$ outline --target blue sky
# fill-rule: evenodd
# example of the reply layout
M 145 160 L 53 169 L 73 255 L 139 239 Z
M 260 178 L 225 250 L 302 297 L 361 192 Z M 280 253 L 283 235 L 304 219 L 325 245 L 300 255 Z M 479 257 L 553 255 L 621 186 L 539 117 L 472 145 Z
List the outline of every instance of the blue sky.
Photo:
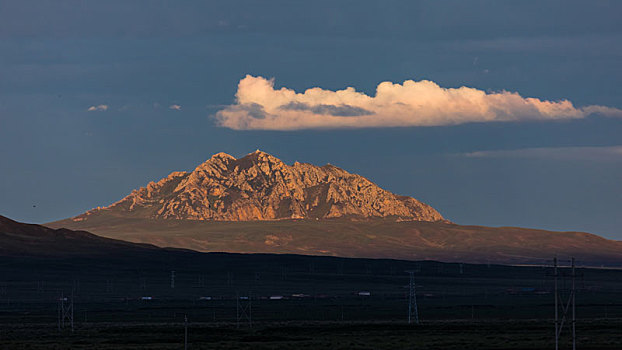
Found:
M 259 148 L 289 162 L 331 163 L 362 175 L 389 190 L 426 201 L 455 223 L 587 231 L 622 240 L 622 118 L 595 114 L 578 119 L 472 122 L 456 125 L 282 130 L 235 130 L 218 126 L 214 114 L 234 104 L 239 83 L 247 74 L 274 79 L 275 88 L 285 87 L 300 93 L 313 86 L 333 91 L 351 87 L 372 97 L 379 83 L 430 80 L 444 88 L 470 87 L 489 93 L 505 91 L 549 101 L 569 100 L 577 107 L 596 105 L 622 109 L 622 3 L 611 1 L 324 1 L 228 1 L 224 2 L 120 1 L 0 1 L 0 214 L 19 220 L 40 223 L 72 216 L 91 208 L 110 204 L 137 188 L 177 170 L 190 170 L 220 150 L 238 157 Z

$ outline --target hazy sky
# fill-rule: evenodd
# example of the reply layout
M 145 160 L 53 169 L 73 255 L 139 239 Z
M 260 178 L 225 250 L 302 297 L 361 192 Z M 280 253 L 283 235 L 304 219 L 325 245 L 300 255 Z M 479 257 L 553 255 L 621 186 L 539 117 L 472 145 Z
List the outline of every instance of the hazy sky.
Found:
M 622 109 L 622 1 L 221 1 L 35 1 L 0 1 L 0 214 L 22 221 L 42 223 L 75 215 L 93 207 L 108 205 L 137 188 L 177 170 L 190 170 L 220 150 L 240 157 L 259 148 L 291 163 L 295 161 L 336 165 L 369 178 L 386 189 L 426 201 L 455 223 L 587 231 L 622 240 L 622 118 L 617 109 Z

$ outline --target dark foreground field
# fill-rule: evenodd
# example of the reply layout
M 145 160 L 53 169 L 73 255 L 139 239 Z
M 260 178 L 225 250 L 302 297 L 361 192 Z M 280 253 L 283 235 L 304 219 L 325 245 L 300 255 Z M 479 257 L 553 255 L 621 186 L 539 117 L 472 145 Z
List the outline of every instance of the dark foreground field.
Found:
M 553 347 L 553 291 L 552 268 L 546 266 L 530 267 L 423 262 L 282 255 L 201 254 L 192 252 L 156 250 L 108 257 L 60 259 L 56 258 L 0 258 L 0 349 L 183 349 L 184 317 L 188 318 L 189 349 L 455 349 L 544 349 Z M 622 349 L 622 270 L 577 268 L 577 329 L 578 349 Z M 414 270 L 421 325 L 407 325 L 408 277 L 404 270 Z M 60 297 L 74 300 L 74 332 L 68 319 L 59 331 L 58 310 Z M 562 296 L 568 297 L 568 269 L 563 269 L 559 284 Z M 238 325 L 239 308 L 249 308 L 247 297 L 253 326 L 242 316 Z M 563 345 L 567 348 L 570 333 L 565 329 Z
M 257 324 L 253 328 L 243 327 L 237 330 L 233 324 L 203 323 L 189 323 L 188 328 L 188 349 L 444 349 L 448 350 L 481 349 L 554 349 L 554 344 L 551 335 L 551 323 L 543 320 L 487 321 L 464 321 L 429 321 L 417 326 L 409 326 L 403 323 L 389 322 L 295 322 Z M 55 324 L 4 325 L 0 347 L 4 349 L 183 349 L 184 335 L 184 323 L 93 323 L 81 324 L 72 335 L 68 332 L 60 333 L 54 331 Z M 622 320 L 597 320 L 583 321 L 577 325 L 579 349 L 619 349 L 622 344 Z M 561 348 L 571 348 L 567 338 L 561 344 Z

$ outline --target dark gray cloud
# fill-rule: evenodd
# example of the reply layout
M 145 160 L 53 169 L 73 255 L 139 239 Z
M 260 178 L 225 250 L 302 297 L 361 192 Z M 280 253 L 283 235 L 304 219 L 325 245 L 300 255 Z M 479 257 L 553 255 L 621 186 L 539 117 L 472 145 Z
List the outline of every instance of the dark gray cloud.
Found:
M 322 115 L 328 115 L 346 117 L 370 115 L 374 114 L 374 112 L 358 107 L 345 104 L 337 105 L 320 104 L 312 105 L 300 102 L 290 102 L 279 107 L 279 109 L 286 110 L 305 111 L 309 111 L 315 114 Z
M 236 105 L 235 107 L 236 111 L 244 112 L 251 117 L 255 119 L 265 119 L 266 117 L 266 113 L 262 105 L 255 103 L 246 103 L 248 104 L 244 104 Z

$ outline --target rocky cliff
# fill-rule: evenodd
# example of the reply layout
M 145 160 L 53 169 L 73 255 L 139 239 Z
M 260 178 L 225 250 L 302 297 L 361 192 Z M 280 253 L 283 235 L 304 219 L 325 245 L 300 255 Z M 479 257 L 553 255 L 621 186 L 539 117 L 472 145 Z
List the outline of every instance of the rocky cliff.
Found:
M 108 214 L 125 217 L 164 219 L 181 219 L 223 221 L 243 221 L 288 219 L 357 218 L 380 218 L 389 217 L 401 220 L 426 221 L 443 221 L 443 217 L 433 208 L 411 197 L 396 195 L 379 187 L 367 179 L 331 165 L 317 166 L 297 162 L 292 165 L 287 165 L 279 159 L 261 151 L 257 151 L 238 159 L 224 153 L 216 154 L 191 172 L 174 172 L 158 182 L 151 182 L 145 187 L 135 190 L 131 194 L 108 207 L 94 209 L 76 217 L 72 221 L 83 221 L 95 214 Z

